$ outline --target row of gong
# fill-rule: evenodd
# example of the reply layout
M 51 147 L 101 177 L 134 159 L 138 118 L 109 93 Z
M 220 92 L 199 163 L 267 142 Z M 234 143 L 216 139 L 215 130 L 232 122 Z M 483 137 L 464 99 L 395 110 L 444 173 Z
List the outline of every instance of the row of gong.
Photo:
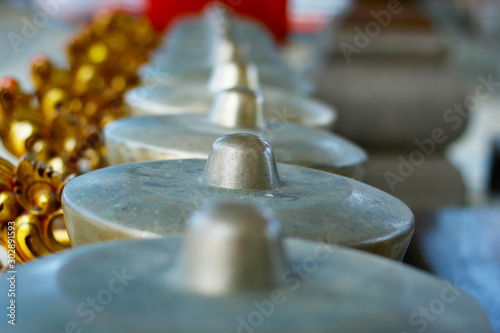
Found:
M 17 275 L 18 328 L 23 332 L 313 332 L 490 332 L 489 325 L 477 303 L 450 284 L 396 262 L 403 257 L 414 230 L 414 216 L 408 207 L 394 197 L 358 181 L 362 177 L 368 156 L 360 147 L 330 132 L 337 116 L 331 108 L 307 96 L 312 86 L 296 78 L 285 64 L 267 31 L 253 21 L 238 19 L 213 7 L 203 17 L 180 20 L 166 37 L 165 45 L 141 74 L 145 85 L 129 92 L 126 99 L 133 115 L 142 115 L 116 121 L 105 129 L 106 146 L 112 166 L 85 174 L 69 182 L 63 192 L 63 211 L 74 250 L 27 264 Z M 133 240 L 78 246 L 133 237 Z M 9 280 L 0 281 L 1 290 L 8 290 Z

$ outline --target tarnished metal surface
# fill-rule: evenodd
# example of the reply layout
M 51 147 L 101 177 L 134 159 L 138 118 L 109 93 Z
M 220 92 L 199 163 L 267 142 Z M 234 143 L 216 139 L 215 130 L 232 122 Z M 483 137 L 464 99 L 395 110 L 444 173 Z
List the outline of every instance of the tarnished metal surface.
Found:
M 205 173 L 210 172 L 209 165 L 224 165 L 218 170 L 219 176 L 241 180 L 249 174 L 255 176 L 255 182 L 264 181 L 260 175 L 267 175 L 256 169 L 274 169 L 273 162 L 260 156 L 256 152 L 267 152 L 263 145 L 251 135 L 246 135 L 247 139 L 236 142 L 230 138 L 241 134 L 223 137 L 214 145 L 216 150 L 223 148 L 229 151 L 218 155 L 221 160 L 207 164 L 207 160 L 197 159 L 173 160 L 125 164 L 106 168 L 78 177 L 66 185 L 63 194 L 63 206 L 68 230 L 72 244 L 77 246 L 98 241 L 134 237 L 153 237 L 183 233 L 186 217 L 198 206 L 207 201 L 226 199 L 250 200 L 266 204 L 273 209 L 283 222 L 286 233 L 290 236 L 339 244 L 364 250 L 401 260 L 413 232 L 414 220 L 412 212 L 402 202 L 386 193 L 354 180 L 312 169 L 278 163 L 279 186 L 262 186 L 257 189 L 251 186 L 235 190 L 207 185 Z M 241 156 L 230 155 L 231 149 L 239 152 Z
M 74 331 L 98 333 L 120 332 L 124 333 L 149 332 L 218 333 L 222 332 L 303 333 L 351 332 L 364 333 L 411 332 L 417 329 L 430 333 L 455 332 L 487 333 L 491 330 L 481 308 L 469 297 L 449 283 L 391 261 L 352 250 L 319 243 L 295 239 L 280 240 L 278 223 L 264 211 L 247 206 L 222 204 L 210 207 L 192 217 L 186 240 L 179 236 L 155 240 L 139 240 L 101 244 L 73 250 L 62 255 L 49 257 L 20 268 L 16 278 L 20 287 L 16 294 L 17 316 L 16 328 L 23 332 L 58 332 L 70 328 Z M 8 290 L 9 280 L 0 279 L 0 289 Z M 9 324 L 4 319 L 0 324 L 0 330 L 4 332 Z M 7 308 L 8 299 L 2 297 L 1 306 Z M 244 217 L 238 220 L 238 209 Z
M 276 120 L 266 112 L 259 94 L 254 93 L 244 88 L 233 88 L 219 93 L 213 102 L 210 111 L 207 115 L 172 115 L 131 118 L 114 122 L 105 129 L 105 138 L 110 164 L 151 160 L 181 158 L 206 158 L 213 142 L 222 135 L 243 131 L 261 136 L 271 144 L 278 162 L 310 167 L 359 179 L 364 174 L 367 155 L 361 148 L 343 138 L 330 133 L 292 124 L 284 120 Z

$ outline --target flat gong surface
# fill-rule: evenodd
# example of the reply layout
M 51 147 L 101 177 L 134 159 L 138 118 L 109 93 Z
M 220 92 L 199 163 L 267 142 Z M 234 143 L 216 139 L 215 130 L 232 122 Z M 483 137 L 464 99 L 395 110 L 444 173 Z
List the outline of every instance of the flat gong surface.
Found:
M 361 148 L 343 138 L 328 132 L 310 129 L 306 127 L 278 122 L 269 122 L 269 128 L 251 130 L 238 128 L 226 128 L 209 123 L 205 115 L 166 115 L 131 118 L 115 121 L 105 129 L 105 138 L 111 164 L 172 158 L 206 158 L 215 140 L 222 136 L 237 132 L 244 132 L 258 135 L 265 139 L 272 147 L 277 162 L 315 168 L 351 177 L 358 177 L 367 161 L 367 155 Z
M 114 166 L 87 173 L 72 180 L 65 186 L 62 197 L 66 223 L 72 243 L 77 245 L 104 240 L 135 237 L 151 237 L 183 233 L 188 216 L 195 209 L 208 201 L 229 200 L 251 200 L 262 203 L 274 210 L 281 221 L 287 235 L 304 239 L 329 242 L 362 249 L 394 258 L 400 258 L 404 253 L 413 232 L 414 218 L 409 208 L 399 200 L 386 193 L 352 179 L 312 169 L 277 163 L 282 185 L 268 190 L 230 190 L 206 185 L 202 178 L 206 159 L 186 159 L 132 163 Z
M 15 328 L 9 325 L 6 318 L 0 321 L 0 332 L 70 332 L 108 333 L 112 332 L 133 333 L 181 332 L 186 333 L 254 332 L 269 333 L 331 333 L 335 332 L 378 333 L 417 332 L 425 327 L 426 333 L 475 333 L 492 332 L 480 307 L 468 296 L 451 285 L 414 269 L 377 257 L 351 250 L 293 239 L 285 240 L 285 247 L 291 268 L 284 272 L 273 289 L 264 291 L 240 293 L 217 297 L 201 296 L 184 287 L 179 276 L 179 254 L 183 241 L 180 236 L 167 239 L 117 242 L 81 248 L 42 259 L 19 268 L 17 275 L 16 308 L 17 321 Z M 0 279 L 0 289 L 7 292 L 9 286 L 6 277 Z M 7 307 L 8 297 L 1 297 L 0 304 L 3 309 Z

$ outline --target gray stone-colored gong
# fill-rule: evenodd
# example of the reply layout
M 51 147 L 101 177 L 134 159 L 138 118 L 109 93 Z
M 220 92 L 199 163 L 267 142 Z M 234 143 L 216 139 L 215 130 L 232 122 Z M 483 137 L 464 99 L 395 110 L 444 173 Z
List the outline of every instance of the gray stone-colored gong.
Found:
M 109 162 L 113 164 L 161 159 L 206 158 L 214 141 L 218 138 L 227 134 L 243 131 L 261 136 L 271 144 L 278 162 L 314 168 L 358 179 L 363 176 L 367 159 L 366 153 L 356 145 L 343 138 L 331 133 L 293 124 L 283 120 L 276 121 L 265 112 L 262 96 L 256 91 L 241 87 L 221 91 L 214 100 L 207 115 L 175 115 L 153 116 L 121 119 L 109 125 L 104 132 Z
M 18 288 L 15 300 L 17 320 L 14 328 L 7 323 L 7 317 L 0 321 L 0 331 L 38 332 L 147 333 L 173 332 L 192 333 L 248 332 L 273 333 L 325 333 L 342 332 L 375 333 L 424 331 L 428 333 L 457 332 L 487 333 L 491 330 L 481 308 L 468 296 L 449 283 L 387 259 L 336 246 L 296 239 L 282 240 L 279 223 L 267 209 L 247 204 L 227 202 L 209 206 L 191 216 L 186 237 L 174 236 L 161 239 L 114 242 L 80 248 L 32 262 L 21 268 L 15 276 Z M 7 275 L 0 280 L 0 289 L 7 292 L 10 283 Z M 5 311 L 9 303 L 8 297 L 1 297 L 0 304 Z
M 205 202 L 230 199 L 263 203 L 273 209 L 281 220 L 288 235 L 315 241 L 323 241 L 360 249 L 401 260 L 411 238 L 414 228 L 414 217 L 409 208 L 399 200 L 386 193 L 352 179 L 308 168 L 284 164 L 276 164 L 271 147 L 261 138 L 250 134 L 233 134 L 218 139 L 214 144 L 207 160 L 198 159 L 171 160 L 122 164 L 87 173 L 72 180 L 65 186 L 62 196 L 62 201 L 66 224 L 72 244 L 76 246 L 113 239 L 155 237 L 184 233 L 186 219 L 191 212 Z

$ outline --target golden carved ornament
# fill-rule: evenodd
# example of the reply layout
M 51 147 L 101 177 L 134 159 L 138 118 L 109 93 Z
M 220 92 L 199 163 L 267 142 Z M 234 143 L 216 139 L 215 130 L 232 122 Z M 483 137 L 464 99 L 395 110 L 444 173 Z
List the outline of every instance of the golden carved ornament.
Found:
M 27 154 L 31 159 L 45 163 L 64 176 L 74 173 L 81 173 L 97 169 L 105 165 L 104 151 L 100 126 L 89 123 L 92 118 L 87 119 L 81 114 L 63 111 L 62 105 L 48 113 L 44 113 L 33 101 L 35 96 L 23 93 L 14 79 L 5 79 L 0 82 L 0 115 L 1 121 L 0 136 L 5 147 L 15 156 L 20 157 Z
M 8 251 L 9 259 L 19 262 L 25 262 L 50 253 L 57 252 L 70 247 L 68 235 L 65 229 L 63 215 L 61 207 L 61 193 L 64 186 L 73 176 L 64 178 L 50 167 L 42 163 L 33 161 L 23 157 L 16 168 L 5 160 L 0 159 L 0 245 Z
M 0 136 L 5 146 L 10 152 L 19 157 L 27 153 L 36 141 L 43 136 L 44 126 L 44 117 L 36 105 L 34 96 L 22 92 L 17 81 L 11 78 L 5 78 L 0 81 Z
M 115 93 L 122 94 L 139 83 L 138 68 L 149 60 L 149 53 L 159 44 L 160 36 L 154 29 L 146 17 L 136 18 L 121 12 L 106 12 L 98 15 L 88 29 L 76 35 L 69 45 L 68 52 L 70 66 L 75 72 L 77 79 L 84 81 L 97 77 L 91 85 L 95 88 L 102 91 L 102 86 L 106 87 L 105 94 L 111 96 Z
M 76 34 L 70 42 L 67 49 L 69 68 L 57 68 L 46 56 L 36 56 L 31 62 L 31 71 L 40 107 L 45 117 L 46 124 L 50 124 L 53 118 L 59 113 L 69 113 L 75 115 L 83 126 L 90 125 L 96 126 L 101 129 L 110 122 L 128 114 L 123 102 L 123 96 L 126 91 L 139 84 L 138 70 L 140 66 L 149 60 L 149 54 L 158 44 L 160 40 L 160 34 L 154 30 L 148 19 L 144 17 L 134 17 L 122 12 L 104 12 L 97 15 L 88 28 Z
M 128 114 L 123 98 L 125 92 L 139 83 L 138 68 L 148 60 L 149 53 L 159 44 L 160 36 L 145 17 L 136 18 L 120 12 L 98 14 L 89 27 L 74 36 L 68 47 L 69 67 L 57 67 L 46 56 L 36 56 L 31 63 L 31 72 L 35 90 L 33 94 L 23 92 L 15 79 L 7 78 L 0 80 L 0 139 L 7 150 L 17 157 L 25 156 L 16 168 L 0 158 L 0 245 L 9 251 L 9 233 L 15 233 L 15 261 L 23 262 L 70 246 L 60 205 L 60 191 L 73 174 L 80 174 L 106 166 L 106 153 L 102 139 L 102 130 L 109 123 Z
M 36 93 L 43 113 L 48 123 L 59 113 L 75 115 L 83 125 L 92 125 L 102 128 L 108 123 L 114 120 L 125 116 L 128 114 L 123 102 L 123 91 L 116 90 L 111 86 L 112 82 L 106 82 L 105 78 L 99 75 L 93 70 L 83 76 L 79 71 L 57 68 L 46 56 L 36 56 L 32 61 L 32 77 L 36 87 Z

